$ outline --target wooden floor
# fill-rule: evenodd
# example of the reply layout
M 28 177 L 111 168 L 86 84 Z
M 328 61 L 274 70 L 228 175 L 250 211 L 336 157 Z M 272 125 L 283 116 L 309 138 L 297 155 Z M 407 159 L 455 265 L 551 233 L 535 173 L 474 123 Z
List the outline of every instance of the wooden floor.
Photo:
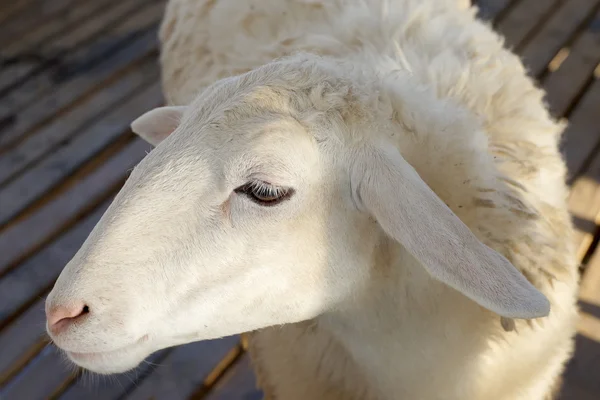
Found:
M 151 148 L 133 136 L 128 127 L 131 121 L 147 110 L 162 103 L 158 69 L 156 32 L 165 0 L 0 0 L 0 400 L 72 399 L 260 399 L 240 336 L 190 344 L 156 353 L 134 373 L 112 379 L 75 375 L 43 335 L 43 301 L 58 274 L 86 237 L 126 178 L 127 173 Z M 523 57 L 530 71 L 546 89 L 553 114 L 570 121 L 564 145 L 572 188 L 570 204 L 578 232 L 583 278 L 581 297 L 582 315 L 576 353 L 565 374 L 562 399 L 600 399 L 600 250 L 595 251 L 600 233 L 600 0 L 479 0 L 480 14 L 506 36 L 507 43 Z

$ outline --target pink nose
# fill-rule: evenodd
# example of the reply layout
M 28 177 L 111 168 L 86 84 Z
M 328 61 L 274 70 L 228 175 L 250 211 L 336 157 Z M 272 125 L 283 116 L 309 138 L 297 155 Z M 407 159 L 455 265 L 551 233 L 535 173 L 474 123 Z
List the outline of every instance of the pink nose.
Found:
M 53 307 L 46 311 L 46 315 L 49 329 L 53 334 L 57 334 L 79 319 L 90 312 L 88 306 L 82 303 L 69 306 L 62 306 L 62 305 Z

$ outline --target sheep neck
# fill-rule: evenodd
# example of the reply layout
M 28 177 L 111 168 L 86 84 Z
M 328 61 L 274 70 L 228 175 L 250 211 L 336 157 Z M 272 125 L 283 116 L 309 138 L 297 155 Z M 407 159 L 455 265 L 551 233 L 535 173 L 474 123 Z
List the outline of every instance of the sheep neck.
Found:
M 380 255 L 388 259 L 388 263 L 374 262 L 370 281 L 350 299 L 333 312 L 323 316 L 318 321 L 319 328 L 336 340 L 354 362 L 359 373 L 363 375 L 367 386 L 365 391 L 372 394 L 377 398 L 398 398 L 401 392 L 410 399 L 412 382 L 417 382 L 429 374 L 433 365 L 446 371 L 455 371 L 444 376 L 430 377 L 433 387 L 451 387 L 453 383 L 460 380 L 460 376 L 477 367 L 475 360 L 469 360 L 465 357 L 467 345 L 472 350 L 478 346 L 485 347 L 483 330 L 498 324 L 489 324 L 490 316 L 482 318 L 487 313 L 459 294 L 431 278 L 421 266 L 399 245 L 393 243 L 384 246 Z M 465 310 L 457 316 L 456 309 Z

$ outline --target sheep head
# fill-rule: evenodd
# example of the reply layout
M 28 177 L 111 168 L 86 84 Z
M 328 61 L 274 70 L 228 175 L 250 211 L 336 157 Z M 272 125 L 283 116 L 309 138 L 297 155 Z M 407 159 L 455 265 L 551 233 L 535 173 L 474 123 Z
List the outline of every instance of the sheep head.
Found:
M 484 307 L 508 317 L 531 318 L 548 314 L 549 303 L 505 258 L 479 242 L 402 157 L 393 145 L 385 145 L 384 135 L 357 133 L 356 129 L 377 129 L 378 123 L 358 107 L 356 88 L 327 68 L 317 68 L 318 62 L 299 62 L 281 61 L 244 75 L 216 82 L 188 106 L 166 106 L 149 111 L 134 122 L 131 129 L 156 147 L 141 161 L 76 255 L 64 269 L 47 300 L 48 333 L 76 364 L 99 373 L 117 373 L 134 367 L 148 355 L 161 348 L 315 318 L 334 309 L 364 286 L 376 261 L 377 246 L 382 240 L 395 239 L 437 279 L 451 286 Z

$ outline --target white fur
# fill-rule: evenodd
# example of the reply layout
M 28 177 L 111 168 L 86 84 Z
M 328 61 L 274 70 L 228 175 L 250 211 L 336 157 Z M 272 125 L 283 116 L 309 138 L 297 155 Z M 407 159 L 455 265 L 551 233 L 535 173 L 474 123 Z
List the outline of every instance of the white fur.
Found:
M 215 0 L 170 0 L 161 30 L 163 79 L 166 96 L 176 106 L 152 110 L 131 124 L 134 131 L 157 147 L 136 167 L 121 192 L 60 277 L 47 301 L 47 308 L 85 302 L 91 311 L 52 339 L 79 365 L 106 374 L 133 368 L 149 353 L 168 346 L 252 331 L 251 350 L 259 381 L 268 399 L 540 399 L 549 398 L 573 345 L 577 275 L 571 225 L 566 207 L 565 166 L 557 150 L 562 127 L 550 118 L 538 90 L 515 55 L 503 48 L 500 37 L 474 17 L 474 10 L 457 0 Z M 267 182 L 294 194 L 275 207 L 260 206 L 236 189 L 251 181 Z

